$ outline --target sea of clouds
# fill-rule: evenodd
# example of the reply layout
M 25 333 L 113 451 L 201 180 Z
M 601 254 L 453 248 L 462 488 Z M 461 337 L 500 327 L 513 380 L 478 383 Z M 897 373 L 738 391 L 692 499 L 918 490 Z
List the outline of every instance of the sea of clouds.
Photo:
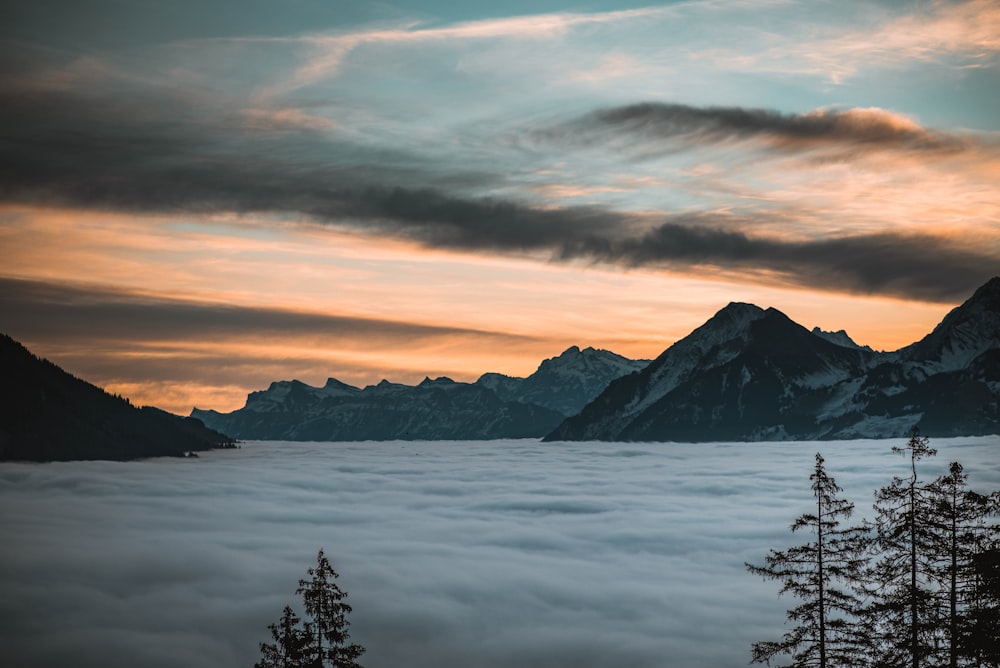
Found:
M 541 443 L 534 441 L 337 443 L 250 442 L 238 450 L 207 452 L 197 459 L 0 465 L 0 655 L 6 665 L 45 667 L 250 667 L 285 602 L 303 611 L 293 592 L 322 546 L 349 594 L 352 640 L 368 647 L 362 662 L 367 668 L 657 668 L 668 667 L 729 668 L 748 664 L 751 641 L 777 638 L 784 632 L 784 612 L 794 601 L 776 597 L 777 586 L 745 573 L 744 561 L 761 563 L 765 553 L 807 540 L 787 530 L 794 517 L 813 508 L 808 479 L 817 450 L 861 516 L 871 517 L 872 491 L 907 471 L 908 460 L 889 451 L 898 441 L 733 444 Z M 940 453 L 921 469 L 928 478 L 944 473 L 950 460 L 963 462 L 974 490 L 1000 489 L 1000 437 L 933 440 Z

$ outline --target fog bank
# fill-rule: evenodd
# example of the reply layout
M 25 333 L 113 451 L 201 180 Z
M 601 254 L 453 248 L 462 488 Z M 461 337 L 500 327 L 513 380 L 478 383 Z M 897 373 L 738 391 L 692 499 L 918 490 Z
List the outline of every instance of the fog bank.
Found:
M 812 508 L 808 477 L 818 450 L 861 516 L 871 517 L 872 492 L 909 465 L 889 450 L 897 441 L 737 444 L 660 444 L 497 442 L 247 443 L 240 450 L 210 452 L 197 459 L 162 459 L 128 463 L 0 464 L 0 591 L 0 654 L 9 665 L 86 667 L 251 666 L 286 601 L 302 611 L 293 591 L 320 547 L 326 549 L 352 606 L 352 639 L 368 648 L 362 662 L 367 668 L 658 667 L 729 668 L 748 664 L 751 641 L 779 638 L 790 599 L 777 599 L 777 586 L 745 573 L 744 561 L 760 562 L 767 551 L 804 541 L 787 530 L 795 516 Z M 1000 437 L 933 440 L 940 453 L 924 466 L 928 478 L 945 472 L 951 459 L 963 462 L 974 490 L 1000 488 Z

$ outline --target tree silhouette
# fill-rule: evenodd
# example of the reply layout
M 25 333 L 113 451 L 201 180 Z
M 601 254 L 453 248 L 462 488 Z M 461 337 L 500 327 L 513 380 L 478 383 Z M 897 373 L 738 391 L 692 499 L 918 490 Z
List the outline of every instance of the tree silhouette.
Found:
M 998 527 L 992 526 L 993 535 L 988 546 L 973 557 L 974 585 L 970 601 L 970 610 L 966 628 L 967 633 L 963 638 L 963 654 L 969 658 L 969 665 L 1000 667 L 1000 537 L 998 537 Z M 993 512 L 997 513 L 996 494 L 993 494 Z
M 787 619 L 798 624 L 780 640 L 754 643 L 751 660 L 756 663 L 768 663 L 777 656 L 790 655 L 789 668 L 817 667 L 822 668 L 857 666 L 864 651 L 864 636 L 857 627 L 854 617 L 860 604 L 855 592 L 863 570 L 864 534 L 861 528 L 840 528 L 841 520 L 850 518 L 853 512 L 853 504 L 836 496 L 842 490 L 825 471 L 823 457 L 817 453 L 814 471 L 810 478 L 816 503 L 816 512 L 800 515 L 791 526 L 792 531 L 808 530 L 815 536 L 810 542 L 784 551 L 771 550 L 762 566 L 745 564 L 750 572 L 782 583 L 780 594 L 788 592 L 803 602 L 787 612 Z
M 347 595 L 334 581 L 339 577 L 320 548 L 317 557 L 317 565 L 306 570 L 310 577 L 299 581 L 296 594 L 301 595 L 309 621 L 302 622 L 289 605 L 285 606 L 281 620 L 269 627 L 274 643 L 260 643 L 262 658 L 255 664 L 255 668 L 362 668 L 356 661 L 366 650 L 360 645 L 347 642 L 349 638 L 347 616 L 352 609 L 345 601 Z
M 349 623 L 346 617 L 352 609 L 344 600 L 347 594 L 341 590 L 335 581 L 339 577 L 332 567 L 321 548 L 317 557 L 317 566 L 308 569 L 309 579 L 301 579 L 296 594 L 302 595 L 306 612 L 312 617 L 315 636 L 315 653 L 318 660 L 316 666 L 333 666 L 337 668 L 360 668 L 356 660 L 366 650 L 358 644 L 348 644 L 349 635 L 348 631 Z
M 943 622 L 941 628 L 946 657 L 938 662 L 951 668 L 958 668 L 963 655 L 972 655 L 970 639 L 982 613 L 987 611 L 985 591 L 978 583 L 979 577 L 976 568 L 976 556 L 985 552 L 991 535 L 996 529 L 988 525 L 987 518 L 991 511 L 991 499 L 966 488 L 967 477 L 960 463 L 952 462 L 949 466 L 949 473 L 940 477 L 931 484 L 932 500 L 930 523 L 936 536 L 935 546 L 936 574 L 937 585 L 941 593 Z
M 263 658 L 255 664 L 255 668 L 306 668 L 311 665 L 312 658 L 310 648 L 312 633 L 311 625 L 307 623 L 300 627 L 300 620 L 289 605 L 285 605 L 280 622 L 268 626 L 274 643 L 260 643 L 260 650 Z
M 934 534 L 930 519 L 933 513 L 931 489 L 917 477 L 917 462 L 937 453 L 915 427 L 910 439 L 904 447 L 893 446 L 892 452 L 910 456 L 910 476 L 906 478 L 894 477 L 890 484 L 876 491 L 875 520 L 877 559 L 870 574 L 873 600 L 867 611 L 871 627 L 880 641 L 881 652 L 875 665 L 900 666 L 908 663 L 914 668 L 919 668 L 934 653 L 940 641 L 935 590 L 933 586 L 934 568 Z
M 918 478 L 918 462 L 937 453 L 915 428 L 907 445 L 892 450 L 909 456 L 910 476 L 896 478 L 875 493 L 876 520 L 859 528 L 840 529 L 837 520 L 850 517 L 852 505 L 836 497 L 841 490 L 825 472 L 821 455 L 817 455 L 812 488 L 816 497 L 816 511 L 798 517 L 791 530 L 811 529 L 815 540 L 786 551 L 771 551 L 763 566 L 746 565 L 751 572 L 782 583 L 781 593 L 790 592 L 802 602 L 787 612 L 787 619 L 798 624 L 779 641 L 753 643 L 753 662 L 769 662 L 776 657 L 790 656 L 789 668 L 849 666 L 856 668 L 1000 668 L 1000 526 L 990 518 L 1000 515 L 1000 491 L 985 495 L 967 489 L 967 476 L 958 461 L 949 464 L 948 473 L 926 483 Z

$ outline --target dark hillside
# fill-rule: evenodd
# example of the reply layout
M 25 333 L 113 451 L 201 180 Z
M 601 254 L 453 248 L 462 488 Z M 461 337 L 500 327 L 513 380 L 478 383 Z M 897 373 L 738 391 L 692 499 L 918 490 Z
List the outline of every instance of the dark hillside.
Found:
M 181 456 L 188 452 L 233 446 L 234 442 L 225 435 L 207 428 L 197 419 L 180 417 L 152 407 L 137 408 L 127 401 L 67 373 L 51 362 L 37 357 L 9 336 L 0 335 L 0 460 L 56 461 L 90 459 L 124 460 L 160 456 Z

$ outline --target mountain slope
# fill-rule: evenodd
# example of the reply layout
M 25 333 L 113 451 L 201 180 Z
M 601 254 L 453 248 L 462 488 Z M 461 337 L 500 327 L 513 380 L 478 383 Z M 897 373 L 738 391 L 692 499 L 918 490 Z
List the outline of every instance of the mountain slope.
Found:
M 223 434 L 208 429 L 199 421 L 170 414 L 152 407 L 136 408 L 123 398 L 114 396 L 93 385 L 68 374 L 52 363 L 35 356 L 12 338 L 0 334 L 0 368 L 3 372 L 0 381 L 0 460 L 52 461 L 86 459 L 126 460 L 145 457 L 182 455 L 188 452 L 233 446 L 233 442 Z
M 641 373 L 612 383 L 599 398 L 547 436 L 546 440 L 705 440 L 728 439 L 750 440 L 780 435 L 783 424 L 803 414 L 809 401 L 802 395 L 814 393 L 815 388 L 849 378 L 865 366 L 873 352 L 841 346 L 809 332 L 775 309 L 764 310 L 749 304 L 731 303 L 689 335 L 664 352 Z
M 547 436 L 545 440 L 674 440 L 678 441 L 872 438 L 900 436 L 919 423 L 922 432 L 935 437 L 1000 433 L 1000 278 L 994 278 L 948 315 L 934 331 L 919 342 L 893 353 L 878 353 L 854 343 L 844 332 L 808 331 L 774 309 L 763 310 L 748 304 L 730 304 L 694 332 L 667 349 L 642 372 L 617 380 L 577 415 L 569 418 Z

